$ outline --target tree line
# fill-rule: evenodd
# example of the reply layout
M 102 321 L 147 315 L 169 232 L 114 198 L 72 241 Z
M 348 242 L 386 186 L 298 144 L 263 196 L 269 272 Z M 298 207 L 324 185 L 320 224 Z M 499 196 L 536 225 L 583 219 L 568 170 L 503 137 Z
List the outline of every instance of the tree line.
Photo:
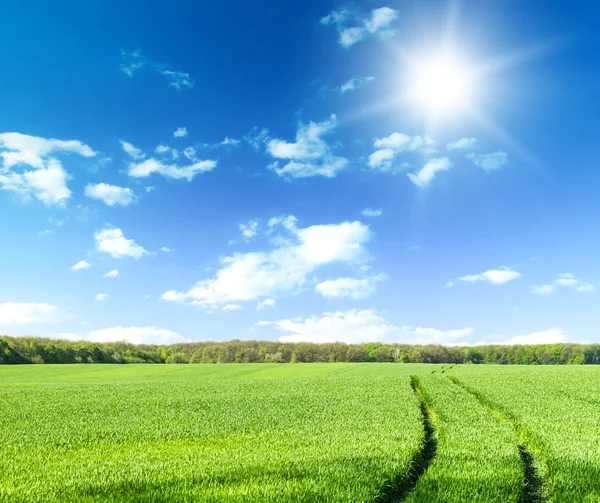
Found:
M 125 342 L 106 342 L 102 343 L 62 340 L 34 337 L 15 337 L 0 336 L 0 364 L 45 364 L 102 363 L 122 364 L 131 363 L 188 363 L 193 364 L 238 363 L 359 362 L 509 364 L 600 364 L 600 344 L 567 344 L 454 346 L 369 343 L 360 344 L 330 343 L 286 343 L 270 341 L 238 340 L 223 342 L 197 342 L 168 345 L 133 344 Z

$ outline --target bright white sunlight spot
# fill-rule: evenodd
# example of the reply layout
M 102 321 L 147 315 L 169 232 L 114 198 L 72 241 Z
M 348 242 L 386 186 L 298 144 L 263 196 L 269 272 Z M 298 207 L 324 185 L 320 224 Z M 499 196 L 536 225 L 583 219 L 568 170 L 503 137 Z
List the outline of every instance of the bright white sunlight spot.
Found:
M 410 66 L 409 79 L 409 101 L 428 114 L 438 116 L 466 111 L 472 104 L 474 89 L 474 81 L 473 72 L 466 63 L 450 52 L 443 52 L 435 55 L 414 60 Z

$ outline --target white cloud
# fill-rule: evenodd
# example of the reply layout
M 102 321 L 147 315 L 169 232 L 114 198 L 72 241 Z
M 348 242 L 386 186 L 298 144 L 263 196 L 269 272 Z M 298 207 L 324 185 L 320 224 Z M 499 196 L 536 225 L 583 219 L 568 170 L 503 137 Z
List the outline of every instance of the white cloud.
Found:
M 59 311 L 57 307 L 53 305 L 45 303 L 29 303 L 7 302 L 5 303 L 0 303 L 0 324 L 11 325 L 52 323 L 59 321 Z
M 183 138 L 188 136 L 188 132 L 186 127 L 180 127 L 176 129 L 177 130 L 173 133 L 173 137 L 178 138 Z
M 159 64 L 148 60 L 141 50 L 137 50 L 130 52 L 121 50 L 121 70 L 127 75 L 131 77 L 139 70 L 145 67 L 164 76 L 167 81 L 169 86 L 177 90 L 188 88 L 193 88 L 195 84 L 194 79 L 187 73 L 182 71 L 165 69 L 165 65 Z
M 189 146 L 184 149 L 183 153 L 186 158 L 193 162 L 197 159 L 196 155 L 197 155 L 196 151 L 194 147 Z
M 132 144 L 128 142 L 121 140 L 120 141 L 120 142 L 124 151 L 135 160 L 140 160 L 145 158 L 145 154 L 143 153 L 141 149 L 137 148 Z
M 377 149 L 368 157 L 368 164 L 372 169 L 384 172 L 393 171 L 393 160 L 399 153 L 423 151 L 430 149 L 435 142 L 427 136 L 410 136 L 403 133 L 395 132 L 387 137 L 375 139 L 373 146 Z
M 503 166 L 508 162 L 508 154 L 504 152 L 497 152 L 486 154 L 475 154 L 473 153 L 467 155 L 472 161 L 473 159 L 474 164 L 483 169 L 487 172 L 493 171 L 499 169 Z
M 86 157 L 92 157 L 97 154 L 87 145 L 77 140 L 61 140 L 36 137 L 13 132 L 0 134 L 0 189 L 16 192 L 24 198 L 36 197 L 47 205 L 61 204 L 70 197 L 71 193 L 66 184 L 69 174 L 64 170 L 60 161 L 52 155 L 73 153 Z M 25 169 L 26 166 L 33 169 Z
M 136 344 L 172 344 L 184 342 L 188 342 L 185 338 L 173 331 L 151 327 L 144 327 L 130 326 L 128 327 L 116 326 L 90 332 L 85 339 L 95 342 L 107 342 L 124 341 Z
M 205 143 L 201 146 L 205 149 L 217 149 L 223 147 L 227 150 L 239 146 L 240 140 L 226 136 L 222 141 L 214 143 Z
M 103 278 L 115 278 L 119 276 L 119 271 L 116 269 L 114 269 L 110 271 L 103 275 Z
M 166 301 L 185 302 L 210 308 L 217 307 L 230 303 L 257 300 L 283 293 L 294 293 L 308 281 L 308 275 L 317 268 L 337 262 L 352 264 L 361 262 L 368 257 L 364 246 L 371 236 L 369 227 L 357 221 L 338 224 L 316 225 L 304 228 L 298 228 L 294 217 L 281 217 L 268 222 L 272 233 L 277 228 L 284 230 L 285 235 L 279 235 L 272 239 L 275 248 L 270 251 L 239 253 L 221 259 L 222 267 L 216 274 L 214 278 L 201 281 L 187 292 L 168 291 L 163 294 L 162 299 Z
M 558 288 L 564 287 L 573 289 L 579 293 L 593 292 L 596 288 L 589 283 L 583 282 L 577 278 L 572 274 L 566 273 L 568 274 L 561 274 L 552 284 L 542 285 L 535 285 L 530 287 L 532 294 L 548 295 L 556 292 Z
M 171 87 L 179 91 L 183 89 L 190 89 L 195 86 L 195 82 L 189 73 L 181 71 L 163 70 L 161 73 L 167 78 L 168 84 Z
M 456 150 L 469 150 L 473 148 L 476 143 L 476 139 L 472 137 L 465 137 L 447 144 L 446 148 L 451 151 Z
M 105 183 L 99 183 L 97 184 L 90 184 L 86 185 L 84 192 L 87 197 L 101 200 L 109 206 L 116 206 L 114 205 L 126 206 L 136 201 L 135 195 L 131 189 L 107 184 Z
M 383 7 L 381 8 L 373 9 L 371 15 L 370 19 L 365 20 L 365 27 L 370 34 L 375 33 L 388 25 L 398 17 L 398 11 L 395 10 L 388 7 Z
M 436 172 L 445 171 L 451 168 L 453 165 L 446 156 L 443 158 L 438 158 L 430 160 L 416 174 L 410 173 L 407 175 L 414 184 L 422 188 L 427 186 L 432 180 L 436 178 Z
M 81 260 L 73 266 L 72 266 L 71 270 L 75 271 L 80 270 L 86 269 L 91 267 L 91 264 L 84 260 Z
M 257 126 L 254 126 L 245 136 L 244 134 L 244 139 L 253 147 L 255 151 L 259 151 L 262 147 L 262 146 L 267 144 L 270 139 L 270 131 L 266 128 L 259 129 Z
M 121 69 L 124 73 L 130 77 L 132 77 L 136 71 L 142 68 L 146 63 L 146 59 L 141 50 L 136 50 L 131 52 L 127 52 L 121 49 Z
M 259 226 L 259 222 L 256 220 L 251 220 L 246 224 L 240 224 L 239 227 L 243 237 L 249 239 L 253 238 L 258 234 Z
M 470 328 L 446 331 L 433 328 L 427 328 L 411 326 L 397 326 L 389 323 L 374 310 L 347 310 L 349 311 L 327 312 L 320 316 L 304 317 L 274 321 L 260 321 L 258 325 L 271 325 L 280 330 L 291 334 L 279 337 L 280 342 L 309 342 L 324 343 L 341 342 L 352 343 L 375 342 L 426 344 L 432 343 L 441 344 L 454 344 L 463 337 L 468 336 L 473 332 Z
M 119 228 L 111 228 L 94 232 L 94 237 L 98 251 L 107 253 L 114 258 L 131 257 L 138 259 L 148 253 L 143 247 L 137 244 L 134 240 L 126 239 L 123 234 L 122 230 Z
M 167 247 L 162 247 L 161 246 L 160 251 L 167 253 L 169 253 L 173 252 L 173 250 Z
M 324 25 L 338 25 L 343 23 L 349 19 L 350 15 L 349 11 L 345 9 L 338 9 L 340 10 L 335 10 L 320 20 L 320 23 Z
M 178 150 L 168 146 L 161 143 L 156 147 L 155 152 L 164 156 L 170 156 L 170 158 L 174 160 L 178 159 L 179 155 L 179 151 Z
M 267 152 L 276 159 L 285 159 L 289 161 L 280 168 L 278 160 L 273 163 L 268 167 L 273 170 L 280 176 L 286 178 L 302 178 L 316 176 L 333 177 L 349 163 L 348 159 L 333 155 L 330 147 L 321 137 L 331 132 L 338 126 L 337 116 L 333 113 L 330 118 L 319 123 L 299 124 L 296 136 L 296 141 L 292 143 L 277 139 L 271 139 L 267 144 Z
M 385 149 L 388 148 L 398 152 L 408 151 L 412 152 L 420 150 L 426 146 L 431 145 L 434 143 L 432 139 L 426 136 L 411 136 L 401 133 L 395 132 L 387 137 L 376 139 L 373 144 L 375 148 Z
M 239 145 L 240 141 L 240 140 L 232 138 L 226 137 L 225 138 L 220 144 L 221 146 L 225 146 L 234 147 Z
M 3 165 L 6 169 L 16 165 L 27 165 L 39 169 L 44 168 L 45 164 L 44 158 L 53 153 L 74 153 L 86 157 L 92 157 L 97 154 L 87 145 L 77 140 L 66 140 L 48 139 L 26 135 L 18 133 L 2 133 L 0 136 L 0 146 L 3 150 L 0 154 L 3 160 Z
M 223 311 L 234 311 L 243 309 L 243 307 L 241 305 L 233 303 L 228 303 L 230 304 L 227 304 L 222 307 Z
M 520 273 L 505 266 L 499 268 L 486 271 L 480 274 L 469 275 L 458 278 L 459 281 L 463 282 L 474 283 L 480 281 L 486 281 L 495 284 L 504 284 L 521 277 Z
M 100 293 L 96 295 L 95 300 L 101 302 L 109 299 L 110 297 L 110 295 L 104 293 Z
M 341 45 L 347 48 L 364 39 L 365 35 L 365 30 L 361 27 L 353 27 L 341 30 L 339 36 L 339 40 Z
M 371 168 L 376 169 L 380 171 L 386 172 L 391 170 L 392 166 L 392 162 L 396 155 L 393 149 L 385 148 L 387 149 L 380 149 L 376 151 L 369 155 L 368 159 L 368 163 Z
M 41 236 L 43 236 L 51 234 L 54 232 L 52 229 L 47 229 L 40 231 L 38 234 Z
M 347 277 L 324 281 L 315 285 L 315 291 L 319 293 L 326 298 L 345 298 L 360 299 L 365 298 L 371 295 L 375 292 L 375 283 L 384 279 L 384 275 L 378 275 L 360 279 Z
M 259 301 L 257 304 L 256 311 L 264 309 L 268 307 L 274 307 L 276 304 L 276 299 L 272 298 L 267 298 L 262 301 Z
M 367 85 L 367 84 L 375 79 L 375 77 L 371 76 L 369 77 L 353 77 L 339 87 L 339 91 L 343 94 L 349 91 L 359 89 Z
M 389 26 L 398 16 L 398 11 L 387 7 L 381 7 L 371 11 L 370 17 L 361 17 L 357 19 L 359 26 L 346 27 L 351 17 L 349 11 L 345 9 L 334 10 L 328 15 L 321 19 L 320 23 L 324 25 L 332 25 L 336 27 L 339 35 L 339 42 L 343 47 L 348 48 L 371 35 L 381 31 Z
M 516 336 L 508 339 L 485 344 L 512 345 L 546 344 L 557 343 L 563 343 L 568 341 L 565 332 L 559 328 L 552 328 L 547 330 L 533 333 L 523 336 Z
M 382 215 L 383 214 L 383 210 L 382 209 L 364 208 L 366 209 L 362 210 L 361 214 L 366 217 L 378 217 Z
M 190 165 L 179 167 L 173 164 L 166 164 L 154 158 L 150 158 L 139 163 L 134 162 L 130 163 L 128 172 L 129 176 L 136 178 L 144 178 L 156 173 L 168 178 L 175 179 L 186 179 L 189 183 L 198 174 L 207 172 L 213 170 L 216 166 L 218 162 L 211 160 L 206 160 L 195 162 Z

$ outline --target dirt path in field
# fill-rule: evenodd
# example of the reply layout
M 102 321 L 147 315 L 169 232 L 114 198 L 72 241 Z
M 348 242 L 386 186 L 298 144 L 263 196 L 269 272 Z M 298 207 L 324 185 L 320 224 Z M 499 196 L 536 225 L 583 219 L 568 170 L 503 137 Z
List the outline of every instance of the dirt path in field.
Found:
M 377 498 L 375 503 L 401 503 L 415 488 L 420 478 L 424 473 L 436 455 L 437 451 L 437 443 L 434 424 L 432 419 L 434 414 L 427 404 L 419 386 L 419 382 L 417 376 L 411 376 L 411 386 L 420 403 L 420 407 L 424 432 L 424 440 L 422 448 L 412 461 L 412 468 L 408 474 L 404 474 L 400 476 Z
M 523 468 L 525 484 L 521 503 L 543 503 L 550 500 L 549 493 L 549 489 L 544 483 L 544 479 L 542 474 L 546 469 L 542 460 L 532 454 L 539 451 L 524 436 L 517 423 L 502 412 L 489 401 L 479 393 L 465 385 L 454 376 L 448 376 L 449 380 L 466 391 L 478 400 L 485 409 L 497 420 L 505 423 L 509 425 L 513 431 L 517 440 Z

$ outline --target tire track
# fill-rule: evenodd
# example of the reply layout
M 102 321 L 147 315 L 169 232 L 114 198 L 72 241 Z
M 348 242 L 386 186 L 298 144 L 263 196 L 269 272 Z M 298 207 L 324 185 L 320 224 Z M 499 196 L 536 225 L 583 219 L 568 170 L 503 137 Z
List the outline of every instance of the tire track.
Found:
M 400 503 L 405 500 L 410 493 L 414 490 L 419 480 L 435 457 L 437 452 L 437 445 L 436 432 L 434 424 L 435 413 L 428 406 L 426 400 L 419 386 L 419 382 L 418 377 L 413 375 L 411 378 L 411 387 L 420 403 L 420 407 L 424 432 L 424 441 L 421 449 L 413 459 L 411 464 L 411 468 L 408 473 L 399 475 L 380 495 L 375 501 L 375 503 Z
M 523 466 L 524 482 L 523 495 L 521 499 L 521 503 L 544 503 L 550 501 L 549 492 L 549 488 L 544 482 L 543 473 L 547 473 L 547 469 L 541 457 L 533 455 L 539 450 L 528 441 L 523 431 L 515 421 L 496 408 L 495 405 L 478 392 L 472 389 L 460 381 L 454 376 L 448 376 L 449 380 L 476 398 L 483 407 L 497 420 L 508 424 L 513 431 L 518 441 L 518 448 Z

